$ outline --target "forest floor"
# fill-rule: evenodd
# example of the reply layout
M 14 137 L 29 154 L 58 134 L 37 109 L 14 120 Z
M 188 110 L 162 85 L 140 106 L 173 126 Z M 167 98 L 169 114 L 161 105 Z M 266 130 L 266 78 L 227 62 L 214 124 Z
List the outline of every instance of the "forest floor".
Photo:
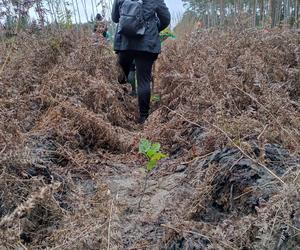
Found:
M 300 84 L 300 35 L 291 30 L 202 30 L 165 44 L 155 72 L 155 93 L 160 99 L 152 102 L 151 115 L 144 125 L 137 124 L 137 99 L 130 96 L 130 85 L 119 85 L 117 79 L 120 70 L 116 63 L 116 57 L 109 46 L 94 46 L 88 33 L 71 31 L 40 34 L 20 34 L 15 41 L 2 42 L 0 53 L 0 152 L 1 156 L 0 175 L 0 249 L 197 249 L 300 249 L 300 198 L 299 194 L 300 162 L 300 112 L 299 108 Z M 161 143 L 161 152 L 167 154 L 147 176 L 145 168 L 146 159 L 137 151 L 142 138 Z

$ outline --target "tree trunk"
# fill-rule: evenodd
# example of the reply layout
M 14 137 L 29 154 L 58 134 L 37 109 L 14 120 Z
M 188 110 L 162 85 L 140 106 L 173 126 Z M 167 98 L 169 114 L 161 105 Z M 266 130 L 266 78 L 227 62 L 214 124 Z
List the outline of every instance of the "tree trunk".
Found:
M 54 9 L 53 2 L 52 2 L 49 0 L 47 2 L 49 7 L 52 19 L 53 23 L 54 21 L 56 25 L 57 23 L 57 18 L 56 13 Z
M 241 9 L 241 0 L 237 0 L 237 13 L 239 13 L 240 15 Z
M 271 27 L 275 27 L 276 23 L 276 0 L 269 0 L 269 14 L 271 23 Z
M 76 25 L 77 24 L 78 24 L 77 20 L 77 16 L 76 11 L 74 0 L 72 0 L 72 5 L 73 13 Z
M 233 4 L 234 16 L 236 16 L 237 12 L 237 0 L 234 0 Z
M 83 6 L 86 18 L 86 22 L 90 21 L 89 20 L 89 18 L 87 10 L 86 1 L 85 0 L 81 0 L 82 6 Z
M 38 20 L 41 27 L 44 28 L 45 24 L 45 16 L 44 12 L 43 5 L 42 1 L 37 1 L 36 4 L 36 8 L 35 10 L 38 16 L 38 19 L 40 20 Z
M 252 12 L 253 18 L 253 27 L 256 27 L 256 14 L 257 0 L 253 0 L 253 14 Z
M 94 19 L 95 17 L 96 14 L 95 13 L 94 3 L 94 0 L 91 0 L 92 10 L 92 14 Z
M 75 0 L 76 2 L 77 11 L 79 20 L 80 25 L 81 23 L 81 18 L 79 9 L 78 0 Z
M 210 28 L 211 26 L 211 5 L 212 5 L 210 1 L 207 5 L 208 5 L 207 12 L 207 28 Z
M 95 6 L 95 10 L 97 14 L 98 12 L 98 5 L 97 0 L 94 0 Z M 111 2 L 111 1 L 110 0 L 110 2 Z
M 265 11 L 264 6 L 264 0 L 259 0 L 259 12 L 260 10 L 259 21 L 260 23 L 259 24 L 263 26 L 264 26 L 264 15 Z
M 283 21 L 284 19 L 284 25 L 286 26 L 288 25 L 289 15 L 289 5 L 288 0 L 284 0 L 284 13 L 283 11 L 284 16 Z
M 295 15 L 295 19 L 294 23 L 296 24 L 296 28 L 300 27 L 299 26 L 299 19 L 298 21 L 299 17 L 299 0 L 295 0 L 295 12 L 294 17 Z
M 220 0 L 220 25 L 223 26 L 224 26 L 225 12 L 224 0 Z
M 293 5 L 292 0 L 287 0 L 288 2 L 287 6 L 288 16 L 287 15 L 288 21 L 287 19 L 288 22 L 289 27 L 291 24 L 291 13 L 292 15 L 291 11 L 293 7 Z
M 216 1 L 218 0 L 213 0 L 212 3 L 212 16 L 213 24 L 211 25 L 216 26 L 217 24 L 217 16 L 216 5 Z
M 276 25 L 280 24 L 282 19 L 282 4 L 281 0 L 279 1 L 277 1 L 276 4 L 275 11 L 276 15 L 276 19 L 275 24 Z

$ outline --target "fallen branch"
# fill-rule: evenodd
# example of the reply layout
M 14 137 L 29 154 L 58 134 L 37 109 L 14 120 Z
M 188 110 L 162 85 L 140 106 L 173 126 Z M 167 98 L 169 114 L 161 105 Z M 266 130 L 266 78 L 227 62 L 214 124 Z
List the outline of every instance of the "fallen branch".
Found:
M 108 232 L 107 248 L 107 250 L 111 249 L 110 248 L 110 244 L 111 232 L 111 225 L 112 215 L 114 203 L 114 201 L 112 198 L 111 204 L 109 217 Z

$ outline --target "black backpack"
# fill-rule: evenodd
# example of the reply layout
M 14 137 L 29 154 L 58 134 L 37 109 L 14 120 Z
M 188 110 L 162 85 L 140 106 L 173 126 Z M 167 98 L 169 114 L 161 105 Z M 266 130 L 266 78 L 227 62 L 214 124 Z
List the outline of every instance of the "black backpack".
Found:
M 122 4 L 120 8 L 120 16 L 118 28 L 118 33 L 129 37 L 141 37 L 145 34 L 146 26 L 146 25 L 143 14 L 143 0 L 125 0 Z

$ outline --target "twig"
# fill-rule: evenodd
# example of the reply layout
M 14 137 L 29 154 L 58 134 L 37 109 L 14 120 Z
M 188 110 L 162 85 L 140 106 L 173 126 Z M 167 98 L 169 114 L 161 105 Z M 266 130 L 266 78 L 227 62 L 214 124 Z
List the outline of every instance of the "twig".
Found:
M 201 234 L 197 232 L 186 230 L 181 230 L 177 228 L 176 228 L 173 226 L 165 224 L 161 224 L 162 227 L 168 228 L 173 230 L 177 232 L 178 233 L 181 231 L 190 233 L 195 234 L 201 237 L 205 238 L 211 242 L 209 237 L 205 235 Z
M 262 188 L 271 184 L 273 183 L 271 182 L 269 182 L 265 184 L 264 185 L 255 187 L 251 187 L 250 190 L 249 190 L 234 198 L 234 200 L 235 200 L 239 199 L 245 195 L 254 191 L 259 188 Z
M 300 233 L 297 233 L 292 236 L 290 237 L 293 238 L 300 236 Z
M 28 250 L 28 249 L 22 242 L 18 242 L 19 246 L 21 246 L 23 249 Z
M 50 185 L 48 186 L 42 187 L 39 192 L 35 193 L 32 194 L 26 201 L 19 205 L 18 206 L 10 215 L 6 215 L 5 218 L 4 216 L 0 222 L 0 228 L 5 226 L 8 225 L 14 221 L 18 218 L 22 217 L 25 213 L 29 211 L 35 207 L 37 201 L 40 200 L 44 199 L 47 194 L 47 193 L 51 188 L 54 185 Z
M 112 198 L 111 205 L 109 218 L 108 231 L 108 237 L 107 250 L 111 249 L 110 248 L 110 244 L 111 232 L 111 223 L 112 217 L 113 207 L 114 203 L 113 205 L 114 200 Z
M 6 149 L 7 145 L 6 144 L 0 152 L 0 156 Z
M 233 207 L 233 185 L 232 183 L 230 190 L 230 211 L 232 211 Z
M 249 191 L 245 192 L 238 196 L 233 199 L 234 200 L 236 200 L 240 198 L 249 193 L 253 192 L 255 189 L 256 188 L 251 188 Z
M 61 245 L 57 246 L 53 248 L 52 249 L 52 250 L 56 250 L 57 248 L 57 250 L 66 249 L 68 246 L 69 248 L 71 244 L 78 241 L 80 239 L 82 239 L 89 235 L 93 232 L 97 230 L 98 229 L 102 228 L 107 222 L 104 223 L 96 226 L 91 230 L 89 231 L 88 229 L 90 228 L 85 229 L 83 233 L 79 234 L 77 237 L 73 238 L 68 242 L 66 242 Z M 81 231 L 82 233 L 82 230 Z
M 90 172 L 78 162 L 77 161 L 67 149 L 60 144 L 59 143 L 55 143 L 55 146 L 56 144 L 59 148 L 61 150 L 68 156 L 68 160 L 72 160 L 70 161 L 75 164 L 76 166 L 77 164 L 78 170 L 81 170 L 85 171 L 89 176 L 90 174 Z M 71 172 L 73 170 L 72 168 Z
M 277 218 L 277 217 L 279 210 L 281 207 L 279 207 L 276 212 L 275 215 L 272 225 L 271 231 L 269 236 L 265 241 L 263 244 L 263 246 L 267 246 L 266 245 L 271 239 L 275 226 Z
M 300 169 L 297 175 L 293 181 L 295 183 L 298 179 L 300 175 Z
M 208 154 L 196 157 L 189 161 L 180 163 L 180 165 L 187 165 L 194 162 L 195 161 L 206 158 L 207 157 L 213 154 L 213 152 L 209 153 Z
M 204 238 L 208 240 L 211 244 L 212 242 L 212 238 L 197 232 L 189 230 L 182 230 L 170 225 L 162 224 L 161 225 L 161 226 L 166 228 L 171 229 L 177 232 L 177 233 L 182 232 L 193 234 Z M 237 249 L 224 242 L 220 242 L 220 243 L 229 248 L 234 250 L 238 250 Z
M 194 125 L 203 129 L 205 129 L 205 127 L 203 127 L 197 123 L 194 122 L 188 119 L 181 114 L 172 109 L 171 109 L 168 107 L 164 105 L 163 107 L 164 107 L 170 111 L 181 117 L 182 119 L 190 123 L 190 124 Z
M 272 171 L 263 164 L 258 161 L 250 156 L 239 146 L 235 143 L 233 139 L 230 138 L 230 137 L 224 130 L 217 126 L 207 121 L 206 119 L 202 118 L 204 121 L 214 128 L 218 130 L 225 135 L 228 140 L 246 157 L 251 160 L 257 164 L 261 167 L 265 169 L 268 173 L 283 184 L 285 184 L 285 182 L 278 176 Z M 165 107 L 170 111 L 176 114 L 181 117 L 188 122 L 192 124 L 201 128 L 203 128 L 202 126 L 194 122 L 190 121 L 180 114 L 166 106 L 163 107 Z
M 241 156 L 238 160 L 233 163 L 230 169 L 231 170 L 232 170 L 234 166 L 240 162 L 240 160 L 242 160 L 244 156 Z
M 146 189 L 147 187 L 147 183 L 149 175 L 149 174 L 148 172 L 145 178 L 144 183 L 143 192 L 138 204 L 138 210 L 140 210 L 142 199 L 144 198 Z
M 133 246 L 129 248 L 126 249 L 130 250 L 134 250 L 147 249 L 156 249 L 154 248 L 158 245 L 154 244 L 150 245 L 145 243 L 145 244 L 140 245 L 140 244 L 137 246 Z M 136 245 L 139 243 L 134 244 Z
M 267 126 L 266 124 L 264 128 L 257 138 L 259 140 L 262 136 L 268 127 L 269 125 L 268 123 Z
M 250 94 L 240 88 L 236 85 L 234 83 L 235 88 L 237 89 L 246 95 L 262 107 L 273 119 L 282 130 L 283 131 L 295 142 L 295 144 L 299 146 L 299 144 L 291 134 L 282 126 L 274 116 L 271 111 L 270 111 L 261 103 L 254 97 Z

